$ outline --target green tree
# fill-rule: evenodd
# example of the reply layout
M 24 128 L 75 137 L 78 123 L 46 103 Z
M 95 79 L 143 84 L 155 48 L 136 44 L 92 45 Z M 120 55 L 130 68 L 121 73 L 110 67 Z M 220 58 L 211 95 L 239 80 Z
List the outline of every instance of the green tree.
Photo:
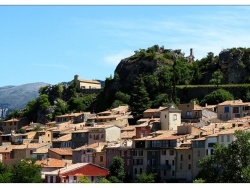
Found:
M 32 159 L 24 159 L 19 162 L 15 164 L 14 165 L 12 170 L 13 174 L 12 182 L 15 183 L 42 183 L 43 181 L 43 179 L 41 177 L 41 166 L 36 165 L 34 160 Z
M 234 100 L 234 96 L 229 92 L 223 89 L 218 89 L 205 96 L 203 100 L 200 101 L 201 105 L 205 105 L 206 103 L 209 104 L 217 104 L 223 102 L 227 100 Z
M 215 84 L 217 87 L 218 89 L 219 83 L 220 85 L 222 78 L 223 80 L 223 75 L 221 71 L 219 70 L 215 71 L 212 75 L 212 77 L 210 81 L 208 81 L 212 84 Z
M 197 179 L 196 179 L 192 182 L 195 183 L 206 183 L 204 182 L 206 181 L 201 178 Z
M 133 112 L 132 113 L 135 119 L 137 119 L 141 117 L 143 112 L 148 108 L 151 106 L 151 102 L 147 92 L 146 89 L 144 82 L 141 76 L 135 80 L 133 88 L 131 95 L 131 102 L 130 100 L 131 107 Z
M 125 177 L 124 163 L 123 159 L 119 156 L 115 156 L 113 159 L 113 160 L 109 168 L 110 172 L 110 176 L 108 180 L 114 183 L 116 183 L 123 182 L 123 181 Z
M 112 183 L 110 181 L 105 178 L 98 178 L 95 183 Z
M 148 173 L 143 172 L 142 174 L 137 175 L 136 183 L 155 183 L 156 174 L 152 173 L 146 174 Z
M 246 131 L 236 131 L 235 134 L 236 140 L 234 141 L 226 147 L 221 144 L 216 144 L 214 147 L 214 151 L 213 155 L 207 156 L 202 159 L 199 163 L 201 167 L 201 170 L 196 178 L 201 178 L 207 183 L 249 183 L 250 181 L 250 132 Z
M 50 107 L 50 105 L 49 98 L 47 94 L 43 94 L 39 96 L 37 100 L 37 103 L 40 109 L 44 112 Z
M 67 103 L 60 99 L 58 99 L 55 105 L 56 105 L 56 106 L 54 113 L 55 117 L 56 116 L 64 114 L 68 112 L 68 107 Z
M 78 183 L 92 183 L 90 179 L 84 176 L 83 176 L 79 178 Z
M 12 181 L 12 179 L 13 175 L 10 167 L 6 165 L 4 165 L 1 161 L 0 163 L 0 183 L 11 183 Z
M 33 100 L 29 101 L 24 110 L 24 115 L 22 116 L 27 117 L 30 122 L 32 121 L 36 121 L 37 117 L 37 113 L 38 105 L 36 100 Z

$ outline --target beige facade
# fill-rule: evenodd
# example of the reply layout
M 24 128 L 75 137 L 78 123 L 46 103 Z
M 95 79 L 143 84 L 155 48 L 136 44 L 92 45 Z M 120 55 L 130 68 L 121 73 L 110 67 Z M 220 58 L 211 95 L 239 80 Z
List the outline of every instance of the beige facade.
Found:
M 161 111 L 160 118 L 161 126 L 161 130 L 177 130 L 177 127 L 181 125 L 181 111 L 178 109 L 172 108 L 174 107 L 168 107 L 170 108 L 166 108 L 162 110 Z
M 97 125 L 93 127 L 90 127 L 89 130 L 89 136 L 88 143 L 91 144 L 97 142 L 109 142 L 118 141 L 116 140 L 121 139 L 121 128 L 117 127 L 119 126 L 111 125 Z
M 201 138 L 195 139 L 191 141 L 192 143 L 192 178 L 195 179 L 196 179 L 196 177 L 201 169 L 199 165 L 199 161 L 206 156 L 205 147 L 205 139 L 207 138 L 202 137 L 204 138 Z
M 192 160 L 192 148 L 190 147 L 178 147 L 180 148 L 176 148 L 176 179 L 178 179 L 180 183 L 181 181 L 188 182 L 192 182 L 193 178 L 192 177 L 192 165 L 193 167 Z
M 79 79 L 79 77 L 80 76 L 76 75 L 75 74 L 74 79 L 77 83 L 78 89 L 101 89 L 101 83 L 99 81 L 93 80 L 87 80 Z
M 17 131 L 19 129 L 18 124 L 19 124 L 19 120 L 14 118 L 6 121 L 3 121 L 2 128 L 3 128 L 3 132 L 6 134 L 12 133 L 10 132 L 12 131 Z
M 183 121 L 186 121 L 187 120 L 191 122 L 198 122 L 202 117 L 202 107 L 196 104 L 195 101 L 194 102 L 185 104 L 180 104 L 178 105 L 178 109 L 182 110 L 181 111 L 181 117 Z
M 245 116 L 249 115 L 250 105 L 250 103 L 245 103 L 241 100 L 233 100 L 231 101 L 225 101 L 217 105 L 217 110 L 218 118 L 222 120 L 230 120 L 234 118 L 241 118 Z

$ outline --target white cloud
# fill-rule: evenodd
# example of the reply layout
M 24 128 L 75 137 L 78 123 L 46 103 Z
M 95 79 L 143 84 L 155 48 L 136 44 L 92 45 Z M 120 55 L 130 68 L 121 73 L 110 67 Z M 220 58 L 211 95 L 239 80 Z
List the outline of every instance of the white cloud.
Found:
M 104 61 L 109 65 L 115 66 L 119 64 L 121 60 L 130 56 L 134 54 L 134 52 L 127 50 L 123 50 L 125 51 L 121 51 L 115 54 L 112 54 L 108 56 L 104 57 Z

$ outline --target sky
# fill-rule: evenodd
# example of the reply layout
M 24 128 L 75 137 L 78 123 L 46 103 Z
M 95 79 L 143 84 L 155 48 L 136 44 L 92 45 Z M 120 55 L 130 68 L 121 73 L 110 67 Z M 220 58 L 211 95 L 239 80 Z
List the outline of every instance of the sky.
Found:
M 61 82 L 68 82 L 72 80 L 76 74 L 83 79 L 93 79 L 104 80 L 108 77 L 113 76 L 117 65 L 123 59 L 133 55 L 135 50 L 146 49 L 154 45 L 164 46 L 165 49 L 180 49 L 188 56 L 191 48 L 193 48 L 195 59 L 200 59 L 206 57 L 207 53 L 212 52 L 217 55 L 224 49 L 236 47 L 250 48 L 250 5 L 226 6 L 211 5 L 207 6 L 189 5 L 38 5 L 13 5 L 9 6 L 4 4 L 0 6 L 0 87 L 10 85 L 20 85 L 28 83 L 41 82 L 52 84 L 57 84 Z

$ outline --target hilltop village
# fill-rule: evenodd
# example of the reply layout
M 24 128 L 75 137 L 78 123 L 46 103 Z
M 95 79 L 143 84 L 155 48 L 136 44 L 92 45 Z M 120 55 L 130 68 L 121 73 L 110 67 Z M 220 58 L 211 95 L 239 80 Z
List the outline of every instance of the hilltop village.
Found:
M 2 128 L 3 132 L 0 133 L 0 160 L 3 164 L 12 165 L 26 158 L 32 158 L 36 159 L 36 164 L 41 165 L 41 176 L 46 183 L 74 183 L 78 182 L 80 177 L 84 176 L 88 178 L 91 182 L 95 182 L 99 177 L 107 177 L 109 173 L 109 167 L 115 156 L 119 156 L 123 159 L 125 172 L 130 177 L 133 183 L 136 179 L 138 174 L 154 172 L 158 174 L 162 182 L 192 182 L 196 177 L 200 169 L 198 164 L 199 160 L 208 155 L 213 154 L 213 147 L 215 143 L 222 143 L 226 145 L 232 143 L 235 139 L 235 131 L 240 130 L 246 131 L 250 130 L 249 115 L 250 103 L 239 100 L 233 100 L 229 101 L 225 101 L 216 105 L 206 105 L 203 107 L 194 102 L 176 105 L 171 104 L 151 109 L 146 109 L 143 113 L 143 117 L 134 124 L 129 124 L 129 120 L 133 118 L 130 108 L 126 105 L 97 113 L 89 112 L 84 112 L 72 113 L 56 116 L 54 121 L 43 124 L 31 122 L 23 127 L 19 119 L 13 118 L 9 120 L 3 121 Z M 89 82 L 84 79 L 85 85 L 78 84 L 80 88 L 99 89 L 98 81 Z M 16 133 L 21 127 L 25 133 Z

